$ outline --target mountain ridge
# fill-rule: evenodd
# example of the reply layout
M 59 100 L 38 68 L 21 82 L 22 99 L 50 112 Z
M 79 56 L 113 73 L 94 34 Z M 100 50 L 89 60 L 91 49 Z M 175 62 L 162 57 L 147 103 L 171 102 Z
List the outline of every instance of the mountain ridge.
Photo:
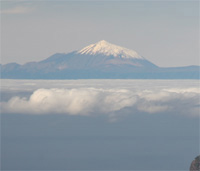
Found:
M 16 63 L 9 63 L 4 65 L 0 65 L 1 69 L 1 78 L 24 79 L 94 79 L 102 79 L 106 78 L 113 79 L 167 79 L 199 79 L 199 74 L 200 66 L 170 67 L 160 67 L 154 64 L 141 56 L 135 51 L 112 44 L 103 40 L 85 47 L 80 50 L 69 52 L 71 53 L 57 53 L 45 59 L 38 62 L 29 62 L 25 64 L 21 65 Z

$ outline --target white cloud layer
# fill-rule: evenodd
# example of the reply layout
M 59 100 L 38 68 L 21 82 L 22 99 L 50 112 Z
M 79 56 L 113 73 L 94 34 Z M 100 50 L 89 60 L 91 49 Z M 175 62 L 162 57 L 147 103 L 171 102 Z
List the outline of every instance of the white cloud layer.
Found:
M 57 88 L 49 89 L 45 88 L 35 90 L 30 97 L 18 97 L 20 96 L 12 97 L 8 102 L 1 102 L 2 113 L 12 113 L 35 114 L 58 114 L 81 115 L 108 114 L 109 115 L 120 111 L 124 109 L 128 110 L 132 114 L 139 112 L 144 112 L 152 114 L 161 113 L 171 113 L 182 114 L 192 116 L 199 116 L 200 98 L 199 100 L 200 90 L 197 88 L 176 88 L 178 89 L 170 88 L 166 89 L 166 88 L 156 90 L 152 89 L 137 90 L 122 88 L 77 88 L 71 89 Z

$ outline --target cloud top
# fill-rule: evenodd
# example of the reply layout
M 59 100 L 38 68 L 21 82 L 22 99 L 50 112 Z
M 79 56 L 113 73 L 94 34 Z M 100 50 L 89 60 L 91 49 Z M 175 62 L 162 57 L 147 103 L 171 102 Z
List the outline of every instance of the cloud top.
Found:
M 154 90 L 143 90 L 137 91 L 129 89 L 124 89 L 120 88 L 118 89 L 112 88 L 108 89 L 104 88 L 77 88 L 71 89 L 56 88 L 52 89 L 38 89 L 33 92 L 30 97 L 12 97 L 9 101 L 1 103 L 2 113 L 13 113 L 36 114 L 57 114 L 80 115 L 109 114 L 118 112 L 119 114 L 124 112 L 119 112 L 125 109 L 133 114 L 137 112 L 143 112 L 151 114 L 161 113 L 166 112 L 170 113 L 171 112 L 183 114 L 191 116 L 199 116 L 199 108 L 200 104 L 199 99 L 199 95 L 200 93 L 198 88 L 178 89 L 161 89 L 156 91 Z

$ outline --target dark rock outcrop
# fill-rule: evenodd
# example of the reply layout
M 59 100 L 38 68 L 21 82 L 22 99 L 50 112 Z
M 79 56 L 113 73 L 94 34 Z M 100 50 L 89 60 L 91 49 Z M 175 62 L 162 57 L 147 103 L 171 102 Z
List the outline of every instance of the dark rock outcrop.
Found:
M 200 155 L 196 157 L 192 162 L 190 167 L 190 171 L 200 171 Z

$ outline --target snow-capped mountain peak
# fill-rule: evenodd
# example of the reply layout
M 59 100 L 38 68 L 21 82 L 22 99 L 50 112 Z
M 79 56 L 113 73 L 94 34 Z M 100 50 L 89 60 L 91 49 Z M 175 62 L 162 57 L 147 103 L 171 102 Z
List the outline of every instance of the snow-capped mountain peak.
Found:
M 136 52 L 132 50 L 122 47 L 112 44 L 104 40 L 102 40 L 98 42 L 85 47 L 77 52 L 79 54 L 84 54 L 95 55 L 102 54 L 107 56 L 111 56 L 125 58 L 130 58 L 145 59 Z

